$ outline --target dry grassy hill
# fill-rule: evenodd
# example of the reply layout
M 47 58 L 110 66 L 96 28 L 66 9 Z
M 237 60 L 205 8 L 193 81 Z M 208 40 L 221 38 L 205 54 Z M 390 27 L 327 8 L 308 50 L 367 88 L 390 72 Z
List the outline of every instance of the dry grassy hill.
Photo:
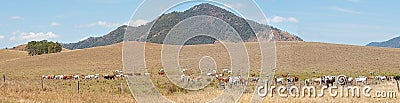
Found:
M 369 75 L 369 72 L 375 72 L 382 75 L 385 74 L 389 75 L 400 74 L 400 59 L 398 59 L 400 56 L 400 49 L 382 48 L 373 47 L 357 46 L 334 44 L 321 43 L 299 42 L 281 42 L 277 44 L 278 59 L 277 62 L 278 72 L 299 73 L 297 74 L 304 75 L 312 76 L 315 74 L 330 74 L 334 75 L 343 74 L 355 76 L 362 75 Z
M 72 80 L 62 81 L 58 81 L 46 80 L 44 84 L 46 90 L 41 90 L 40 79 L 41 75 L 62 74 L 93 74 L 98 73 L 103 74 L 110 73 L 114 70 L 122 68 L 122 44 L 114 44 L 114 45 L 78 50 L 67 51 L 59 53 L 42 55 L 38 56 L 26 57 L 26 52 L 6 51 L 1 51 L 0 74 L 5 74 L 7 77 L 7 84 L 2 83 L 0 89 L 4 92 L 0 92 L 0 100 L 12 102 L 77 102 L 81 101 L 92 102 L 100 101 L 119 102 L 129 102 L 134 100 L 127 89 L 121 94 L 118 90 L 119 84 L 126 82 L 123 80 L 109 81 L 105 80 L 83 81 L 82 92 L 77 94 L 76 89 L 76 81 Z M 290 73 L 293 75 L 297 75 L 303 78 L 324 75 L 333 75 L 342 74 L 354 76 L 359 75 L 368 75 L 370 71 L 374 71 L 378 74 L 389 74 L 396 75 L 400 74 L 400 49 L 394 49 L 356 46 L 320 43 L 302 42 L 277 42 L 277 74 L 284 73 Z M 196 68 L 200 56 L 207 55 L 214 57 L 219 68 L 229 68 L 229 63 L 227 53 L 223 46 L 219 44 L 213 45 L 205 45 L 185 46 L 181 52 L 181 58 L 186 59 L 181 61 L 186 68 Z M 146 49 L 146 53 L 149 66 L 148 67 L 153 74 L 161 68 L 159 57 L 159 52 L 162 46 L 158 44 L 149 44 Z M 256 43 L 246 43 L 250 56 L 252 70 L 258 69 L 259 62 L 254 62 L 260 60 Z M 20 58 L 24 58 L 11 61 L 4 61 L 14 58 Z M 173 100 L 177 100 L 176 96 L 170 96 Z M 205 96 L 197 96 L 199 100 Z M 184 95 L 198 95 L 190 93 Z M 152 78 L 161 78 L 156 76 L 152 76 Z M 161 79 L 152 81 L 163 81 Z M 177 94 L 178 96 L 183 94 Z
M 8 49 L 9 50 L 23 51 L 27 51 L 26 50 L 25 48 L 27 44 L 21 44 L 23 45 L 19 45 L 15 47 Z M 68 49 L 64 48 L 62 48 L 62 51 L 68 51 Z
M 22 51 L 26 51 L 25 48 L 27 44 L 21 44 L 23 45 L 19 45 L 9 49 L 10 50 L 15 50 Z
M 384 48 L 370 47 L 323 43 L 305 42 L 276 42 L 277 60 L 277 74 L 285 73 L 289 73 L 293 75 L 298 75 L 302 77 L 307 77 L 320 76 L 325 74 L 336 75 L 342 74 L 354 76 L 365 75 L 369 75 L 369 72 L 375 72 L 381 75 L 399 75 L 400 73 L 400 49 Z M 217 62 L 218 68 L 230 68 L 230 63 L 229 56 L 223 45 L 219 44 L 214 45 L 207 45 L 185 46 L 180 51 L 181 64 L 186 68 L 198 68 L 198 62 L 202 56 L 212 56 Z M 147 62 L 150 64 L 148 68 L 161 68 L 160 61 L 159 62 L 161 45 L 153 45 L 151 46 L 146 46 L 150 49 L 146 49 L 146 56 L 149 57 Z M 260 53 L 257 43 L 246 43 L 246 46 L 249 52 L 249 56 L 252 70 L 259 69 Z
M 0 62 L 2 62 L 14 60 L 25 57 L 29 56 L 28 55 L 28 53 L 23 51 L 6 50 L 0 50 Z

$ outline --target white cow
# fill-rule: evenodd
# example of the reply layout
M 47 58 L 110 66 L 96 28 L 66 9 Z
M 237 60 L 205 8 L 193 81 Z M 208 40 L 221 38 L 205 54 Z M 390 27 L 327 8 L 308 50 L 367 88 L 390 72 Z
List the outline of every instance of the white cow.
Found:
M 347 81 L 350 85 L 351 83 L 352 85 L 353 79 L 352 77 L 348 77 L 347 80 Z
M 233 77 L 233 81 L 234 85 L 238 85 L 240 80 L 240 77 L 236 76 L 237 77 Z
M 367 77 L 362 76 L 356 77 L 355 80 L 356 86 L 358 82 L 362 82 L 364 84 L 368 83 L 367 82 Z
M 190 82 L 191 78 L 191 76 L 186 76 L 187 78 L 186 79 L 188 83 Z
M 84 79 L 89 80 L 91 79 L 91 75 L 88 75 L 84 76 Z
M 187 70 L 186 69 L 182 69 L 182 73 L 185 73 Z
M 387 79 L 386 76 L 375 76 L 375 79 L 378 80 L 386 80 Z
M 44 76 L 46 75 L 42 75 L 42 78 L 45 79 L 53 79 L 54 75 L 50 75 Z
M 185 75 L 181 75 L 181 82 L 184 82 L 185 80 Z
M 73 78 L 75 79 L 79 79 L 79 75 L 74 75 Z
M 124 75 L 123 74 L 119 74 L 114 76 L 119 79 L 123 79 Z
M 230 77 L 226 78 L 229 80 L 229 87 L 233 87 L 231 86 L 234 85 L 234 78 Z
M 53 77 L 56 79 L 62 79 L 63 77 L 63 75 L 57 75 Z
M 283 82 L 286 80 L 283 78 L 275 78 L 276 81 L 274 82 L 278 83 L 283 84 Z
M 95 74 L 93 78 L 95 79 L 99 79 L 100 78 L 100 74 Z
M 323 82 L 322 78 L 313 78 L 312 81 L 318 83 L 320 84 L 318 85 L 322 85 L 322 80 Z
M 212 74 L 216 74 L 216 70 L 212 70 Z
M 114 74 L 116 75 L 121 74 L 123 74 L 123 71 L 119 70 L 115 70 Z
M 311 82 L 310 81 L 310 79 L 305 79 L 304 84 L 306 85 L 304 86 L 308 86 Z

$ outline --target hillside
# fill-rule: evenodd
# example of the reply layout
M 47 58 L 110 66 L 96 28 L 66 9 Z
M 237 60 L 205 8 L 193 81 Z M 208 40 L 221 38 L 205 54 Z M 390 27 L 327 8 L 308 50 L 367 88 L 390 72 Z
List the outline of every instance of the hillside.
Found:
M 14 60 L 21 58 L 28 57 L 28 53 L 23 51 L 9 50 L 0 50 L 0 62 L 2 62 Z
M 12 48 L 9 48 L 9 50 L 13 50 L 22 51 L 26 51 L 25 48 L 27 44 L 21 44 L 23 45 L 19 45 Z
M 6 90 L 14 93 L 0 93 L 0 99 L 8 101 L 17 101 L 46 102 L 57 101 L 72 102 L 85 101 L 89 102 L 108 101 L 130 102 L 132 99 L 131 95 L 127 89 L 122 95 L 118 91 L 120 83 L 126 81 L 109 81 L 105 80 L 91 81 L 82 81 L 82 83 L 92 83 L 90 84 L 83 84 L 83 93 L 78 93 L 74 92 L 76 83 L 74 80 L 61 82 L 55 81 L 46 81 L 45 87 L 49 90 L 43 91 L 39 91 L 40 75 L 63 74 L 92 74 L 97 73 L 104 74 L 109 73 L 114 70 L 122 68 L 122 43 L 112 45 L 78 50 L 74 50 L 53 54 L 49 54 L 23 58 L 11 61 L 0 62 L 0 68 L 8 68 L 6 69 L 0 69 L 0 74 L 6 74 L 9 82 L 14 86 L 10 87 L 6 86 L 2 88 L 12 88 Z M 345 45 L 307 42 L 277 42 L 277 71 L 276 75 L 283 73 L 290 73 L 298 76 L 302 78 L 326 75 L 335 75 L 342 74 L 350 76 L 369 75 L 369 71 L 374 71 L 377 75 L 382 74 L 400 74 L 400 49 L 368 47 Z M 180 54 L 182 60 L 181 64 L 189 68 L 194 69 L 199 58 L 204 55 L 209 55 L 215 59 L 219 69 L 224 68 L 229 68 L 229 58 L 222 44 L 212 44 L 210 45 L 202 45 L 184 46 Z M 162 45 L 158 44 L 147 44 L 146 48 L 147 62 L 150 73 L 155 74 L 161 67 L 159 55 Z M 257 69 L 260 53 L 256 53 L 258 44 L 250 42 L 245 44 L 249 51 L 250 59 L 252 70 Z M 191 98 L 188 100 L 197 100 L 208 101 L 204 98 L 211 98 L 216 95 L 195 96 L 199 93 L 189 93 L 183 95 L 197 98 Z M 165 79 L 161 79 L 161 76 L 156 75 L 152 75 L 153 81 L 165 82 Z M 180 94 L 166 96 L 175 100 Z M 144 42 L 134 42 L 138 45 Z M 15 54 L 16 51 L 9 51 Z M 310 99 L 316 102 L 317 99 Z M 111 95 L 104 95 L 105 93 Z
M 365 70 L 372 71 L 380 71 L 383 73 L 400 73 L 400 55 L 400 49 L 384 48 L 368 47 L 347 45 L 305 42 L 277 42 L 277 67 L 279 71 L 296 72 L 309 72 L 311 71 L 323 73 L 320 70 L 332 71 L 333 72 L 341 70 L 350 71 L 361 71 Z M 16 69 L 24 69 L 28 70 L 32 69 L 32 65 L 37 66 L 37 68 L 53 68 L 52 72 L 62 72 L 58 70 L 67 70 L 71 72 L 75 70 L 85 70 L 81 68 L 97 68 L 94 70 L 106 70 L 118 68 L 122 68 L 121 59 L 122 47 L 122 43 L 112 45 L 80 50 L 73 50 L 65 52 L 30 57 L 12 62 L 2 63 L 1 67 L 5 66 Z M 223 60 L 227 59 L 224 55 L 226 52 L 221 44 L 214 44 L 212 45 L 184 46 L 183 50 L 181 54 L 190 54 L 196 51 L 197 56 L 206 54 L 218 57 L 217 60 Z M 151 59 L 157 59 L 159 55 L 157 55 L 162 45 L 156 44 L 152 44 L 148 47 L 150 51 L 146 51 L 147 55 L 152 54 Z M 257 47 L 257 43 L 245 43 L 249 50 L 251 50 L 250 55 L 256 55 L 253 57 L 257 57 L 261 54 L 253 52 Z M 36 61 L 41 61 L 41 63 L 31 64 L 27 62 L 34 62 Z M 149 66 L 156 68 L 161 65 L 154 64 Z M 221 68 L 228 68 L 227 65 L 221 65 Z M 249 58 L 252 60 L 256 60 L 258 58 Z M 15 51 L 11 53 L 21 53 Z M 12 52 L 10 51 L 0 51 L 3 52 Z M 213 49 L 213 52 L 208 51 Z M 354 74 L 351 72 L 344 72 L 349 73 Z M 26 52 L 22 52 L 23 55 Z M 301 70 L 309 69 L 305 71 Z
M 301 38 L 284 31 L 268 25 L 262 24 L 249 20 L 247 20 L 219 7 L 206 3 L 197 5 L 185 11 L 181 12 L 173 12 L 166 14 L 164 14 L 159 17 L 151 22 L 141 26 L 137 27 L 126 26 L 126 25 L 121 26 L 107 34 L 101 37 L 92 37 L 82 41 L 75 43 L 63 44 L 63 48 L 64 47 L 71 50 L 76 49 L 88 48 L 92 47 L 108 45 L 118 43 L 123 41 L 125 32 L 134 36 L 135 40 L 133 41 L 143 41 L 147 40 L 148 42 L 155 43 L 163 44 L 163 41 L 168 32 L 176 25 L 182 21 L 188 18 L 201 15 L 205 15 L 215 17 L 222 20 L 228 24 L 236 30 L 244 42 L 255 41 L 256 34 L 272 32 L 275 35 L 273 39 L 277 41 L 303 41 Z M 211 44 L 215 42 L 215 39 L 210 37 L 204 36 L 199 36 L 193 38 L 186 42 L 186 44 Z M 152 29 L 148 32 L 146 31 L 150 28 L 151 25 Z M 209 28 L 209 31 L 204 32 L 213 32 Z M 194 25 L 185 25 L 189 27 Z M 184 32 L 190 32 L 188 31 L 181 31 Z M 267 36 L 263 38 L 268 38 Z
M 367 46 L 383 47 L 396 48 L 400 48 L 400 37 L 396 37 L 396 38 L 391 39 L 387 41 L 381 42 L 372 42 L 366 45 Z
M 19 45 L 12 48 L 7 49 L 7 50 L 11 50 L 22 51 L 26 51 L 26 49 L 25 48 L 27 44 L 21 44 L 23 45 Z M 69 50 L 63 47 L 62 50 L 63 51 L 67 51 Z

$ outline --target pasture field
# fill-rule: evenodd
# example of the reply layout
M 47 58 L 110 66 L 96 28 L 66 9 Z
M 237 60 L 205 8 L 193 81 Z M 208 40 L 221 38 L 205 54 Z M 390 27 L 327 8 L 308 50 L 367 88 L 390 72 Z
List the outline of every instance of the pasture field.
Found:
M 21 58 L 27 57 L 28 55 L 28 53 L 23 51 L 7 50 L 0 50 L 0 55 L 1 59 L 0 57 L 0 62 L 3 62 L 15 60 Z
M 28 57 L 26 52 L 8 51 L 0 51 L 0 74 L 6 74 L 6 82 L 1 84 L 0 100 L 3 102 L 100 102 L 135 102 L 134 98 L 130 93 L 126 84 L 125 80 L 107 80 L 103 79 L 95 80 L 80 80 L 81 88 L 79 94 L 77 90 L 77 80 L 44 80 L 44 91 L 41 87 L 41 75 L 56 75 L 60 74 L 69 75 L 102 74 L 110 74 L 115 70 L 122 70 L 122 43 L 118 44 L 80 50 L 72 50 L 59 53 Z M 297 76 L 301 79 L 316 77 L 324 75 L 337 75 L 341 74 L 354 77 L 362 75 L 368 76 L 371 71 L 376 72 L 376 75 L 400 75 L 400 49 L 369 47 L 307 42 L 277 42 L 276 48 L 277 54 L 277 76 L 284 73 L 289 73 L 293 76 Z M 146 58 L 147 68 L 153 81 L 164 96 L 174 101 L 181 102 L 203 102 L 208 101 L 222 92 L 215 84 L 199 91 L 193 91 L 183 90 L 176 87 L 168 88 L 168 79 L 164 76 L 157 75 L 157 72 L 162 68 L 160 52 L 162 45 L 156 44 L 146 44 Z M 185 46 L 181 49 L 180 56 L 182 68 L 186 68 L 191 71 L 197 73 L 198 63 L 202 56 L 208 56 L 213 57 L 218 67 L 218 71 L 231 68 L 228 53 L 221 44 L 215 44 L 211 45 L 203 45 Z M 271 98 L 267 97 L 266 102 L 298 102 L 302 103 L 340 100 L 347 102 L 396 102 L 396 99 L 378 98 L 334 98 L 330 97 L 314 98 L 281 98 L 276 96 Z M 246 43 L 250 62 L 251 72 L 255 72 L 259 71 L 261 59 L 257 43 Z M 373 89 L 384 89 L 397 90 L 392 82 L 386 84 L 378 85 Z M 249 102 L 250 94 L 244 94 L 239 102 Z M 120 84 L 123 83 L 123 92 L 120 91 Z

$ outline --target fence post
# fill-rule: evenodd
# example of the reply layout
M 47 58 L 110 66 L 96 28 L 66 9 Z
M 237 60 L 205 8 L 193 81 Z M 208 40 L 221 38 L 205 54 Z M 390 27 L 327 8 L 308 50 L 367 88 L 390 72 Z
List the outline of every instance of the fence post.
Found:
M 303 81 L 299 80 L 299 88 L 301 88 L 302 84 L 302 82 Z
M 44 86 L 43 83 L 43 81 L 44 83 L 43 78 L 41 78 L 41 86 L 42 90 L 44 90 Z
M 121 94 L 123 94 L 123 83 L 120 83 L 120 86 Z
M 78 88 L 77 89 L 79 94 L 80 88 L 80 81 L 79 79 L 77 85 Z

